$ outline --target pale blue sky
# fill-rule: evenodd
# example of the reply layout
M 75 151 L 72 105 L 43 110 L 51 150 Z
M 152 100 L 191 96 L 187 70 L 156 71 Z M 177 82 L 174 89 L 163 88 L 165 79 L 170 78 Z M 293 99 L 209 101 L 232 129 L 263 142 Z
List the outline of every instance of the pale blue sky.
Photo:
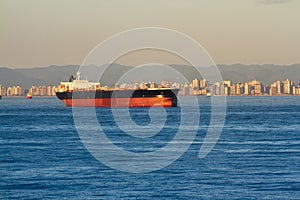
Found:
M 296 0 L 110 0 L 104 1 L 94 0 L 0 0 L 0 66 L 15 67 L 31 67 L 52 65 L 81 64 L 86 55 L 99 43 L 114 34 L 132 28 L 151 26 L 155 26 L 175 29 L 192 37 L 205 47 L 216 63 L 221 64 L 243 63 L 248 64 L 262 64 L 266 63 L 283 64 L 300 63 L 300 22 L 300 1 Z M 123 64 L 129 64 L 134 65 L 151 60 L 145 54 L 118 60 Z M 181 62 L 173 56 L 159 55 L 150 52 L 150 55 L 154 55 L 167 64 Z

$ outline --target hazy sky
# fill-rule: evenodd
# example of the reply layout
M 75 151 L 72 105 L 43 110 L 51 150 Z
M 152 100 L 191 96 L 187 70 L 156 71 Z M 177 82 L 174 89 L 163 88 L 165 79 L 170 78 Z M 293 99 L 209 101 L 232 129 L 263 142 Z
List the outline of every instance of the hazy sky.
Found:
M 300 63 L 300 0 L 294 0 L 105 0 L 0 0 L 0 65 L 14 68 L 56 65 L 81 64 L 86 55 L 98 44 L 109 36 L 128 29 L 149 26 L 165 27 L 180 31 L 192 37 L 205 47 L 217 64 L 225 64 L 239 63 L 248 64 L 262 64 L 266 63 L 283 64 Z M 144 52 L 143 55 L 134 56 L 134 59 L 129 56 L 119 60 L 123 64 L 129 64 L 133 65 L 150 61 L 153 56 Z M 156 52 L 153 57 L 164 57 L 166 63 L 171 63 L 181 62 L 173 56 L 161 55 Z

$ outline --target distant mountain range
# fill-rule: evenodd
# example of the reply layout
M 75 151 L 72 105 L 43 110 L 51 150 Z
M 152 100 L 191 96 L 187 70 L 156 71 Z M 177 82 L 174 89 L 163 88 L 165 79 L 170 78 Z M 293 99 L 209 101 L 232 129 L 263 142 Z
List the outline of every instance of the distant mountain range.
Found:
M 237 83 L 238 81 L 245 82 L 250 81 L 255 79 L 259 80 L 264 84 L 268 85 L 275 81 L 289 79 L 296 83 L 300 83 L 300 64 L 286 65 L 252 65 L 235 64 L 231 65 L 218 65 L 219 70 L 224 80 L 230 80 Z M 71 74 L 76 74 L 79 68 L 79 65 L 69 65 L 67 66 L 52 66 L 40 68 L 26 68 L 12 69 L 5 67 L 0 67 L 0 83 L 6 87 L 16 85 L 21 85 L 24 89 L 29 88 L 33 85 L 58 85 L 62 81 L 67 81 Z M 105 72 L 105 74 L 101 80 L 101 85 L 113 85 L 115 81 L 119 79 L 124 73 L 133 67 L 116 64 L 112 64 Z M 196 78 L 201 78 L 200 76 L 194 68 L 190 66 L 172 65 L 172 67 L 181 72 L 190 81 Z M 97 70 L 97 66 L 87 66 L 92 70 Z

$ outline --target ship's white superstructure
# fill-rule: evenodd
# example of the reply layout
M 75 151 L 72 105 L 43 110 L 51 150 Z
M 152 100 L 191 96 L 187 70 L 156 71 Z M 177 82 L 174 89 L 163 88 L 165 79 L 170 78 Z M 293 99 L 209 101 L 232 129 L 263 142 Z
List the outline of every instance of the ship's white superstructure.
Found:
M 71 82 L 61 82 L 60 85 L 60 89 L 59 89 L 62 93 L 62 91 L 85 90 L 95 90 L 101 87 L 99 82 L 90 82 L 86 80 L 81 80 L 80 77 L 80 72 L 77 72 L 77 76 L 76 79 Z

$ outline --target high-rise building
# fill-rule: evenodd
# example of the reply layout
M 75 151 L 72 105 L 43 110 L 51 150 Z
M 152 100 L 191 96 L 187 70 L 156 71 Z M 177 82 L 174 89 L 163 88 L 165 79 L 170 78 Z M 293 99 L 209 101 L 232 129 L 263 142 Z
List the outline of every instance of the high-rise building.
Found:
M 38 96 L 39 95 L 39 91 L 37 87 L 33 86 L 29 89 L 29 93 L 35 96 Z M 61 87 L 61 86 L 60 85 L 60 87 Z
M 193 94 L 191 93 L 192 91 L 191 92 L 192 89 L 189 84 L 185 83 L 186 84 L 181 85 L 181 89 L 182 88 L 180 92 L 180 96 L 181 95 L 187 96 Z
M 200 83 L 198 79 L 194 79 L 192 82 L 192 88 L 196 90 L 200 88 L 199 87 Z
M 225 87 L 228 87 L 223 84 L 221 85 L 220 85 L 219 89 L 220 87 L 219 91 L 219 95 L 225 95 Z
M 204 89 L 200 89 L 198 94 L 201 95 L 207 95 L 207 88 L 202 88 Z
M 244 93 L 245 95 L 249 95 L 250 93 L 250 87 L 249 83 L 245 83 L 244 86 Z
M 21 96 L 23 93 L 23 91 L 21 87 L 19 86 L 11 86 L 7 88 L 6 93 L 7 96 Z
M 0 94 L 1 96 L 5 96 L 6 94 L 4 86 L 3 87 L 0 83 Z
M 294 87 L 294 91 L 293 94 L 296 95 L 300 95 L 300 85 L 298 85 Z
M 230 88 L 230 95 L 236 95 L 236 86 L 234 85 L 231 86 L 227 88 Z
M 224 80 L 223 83 L 225 86 L 230 87 L 231 85 L 231 81 L 228 80 Z
M 224 86 L 224 94 L 228 96 L 229 94 L 230 96 L 230 87 L 229 87 L 225 85 Z
M 17 96 L 21 96 L 23 93 L 23 91 L 21 87 L 19 86 L 14 86 L 13 88 L 14 94 L 12 95 Z
M 51 96 L 52 94 L 52 87 L 51 86 L 47 86 L 46 89 L 47 96 Z
M 213 94 L 218 95 L 222 94 L 220 93 L 221 87 L 221 86 L 220 82 L 217 82 L 214 84 L 215 88 L 215 93 Z
M 207 80 L 206 79 L 202 79 L 201 81 L 200 79 L 199 85 L 200 83 L 199 87 L 202 88 L 202 89 L 207 87 Z
M 12 87 L 8 87 L 6 91 L 6 95 L 9 96 L 13 96 L 13 88 Z
M 208 92 L 213 95 L 216 95 L 216 86 L 215 85 L 211 85 L 209 86 L 208 87 Z
M 275 93 L 279 94 L 282 94 L 283 92 L 283 84 L 279 81 L 276 82 L 276 86 L 277 92 Z
M 276 82 L 272 84 L 271 84 L 269 92 L 270 93 L 268 94 L 273 96 L 277 94 L 277 83 Z
M 39 86 L 39 92 L 41 96 L 46 96 L 47 94 L 47 90 L 46 86 Z
M 236 94 L 239 95 L 243 94 L 244 92 L 244 85 L 240 82 L 239 81 L 236 85 Z
M 263 93 L 266 94 L 270 94 L 270 86 L 266 86 L 265 88 L 264 86 Z
M 250 94 L 259 95 L 261 95 L 263 90 L 263 86 L 261 82 L 256 80 L 252 80 L 254 81 L 249 82 L 249 85 L 253 87 L 250 87 L 253 88 L 253 92 L 252 89 L 250 89 Z
M 263 88 L 262 84 L 258 81 L 257 81 L 254 86 L 254 92 L 257 96 L 258 95 L 262 94 L 262 90 Z
M 269 95 L 272 95 L 273 96 L 277 94 L 277 90 L 276 87 L 271 86 L 270 88 Z
M 143 82 L 139 84 L 139 88 L 142 89 L 146 89 L 147 87 L 145 83 Z
M 292 92 L 292 82 L 290 80 L 286 79 L 287 80 L 283 81 L 283 93 L 286 94 L 291 94 Z
M 154 82 L 150 82 L 150 88 L 156 88 L 157 86 Z
M 167 81 L 163 80 L 161 84 L 163 86 L 161 87 L 168 88 L 170 87 L 170 85 Z
M 51 89 L 51 95 L 54 96 L 55 96 L 57 91 L 57 87 L 55 86 L 54 85 Z

